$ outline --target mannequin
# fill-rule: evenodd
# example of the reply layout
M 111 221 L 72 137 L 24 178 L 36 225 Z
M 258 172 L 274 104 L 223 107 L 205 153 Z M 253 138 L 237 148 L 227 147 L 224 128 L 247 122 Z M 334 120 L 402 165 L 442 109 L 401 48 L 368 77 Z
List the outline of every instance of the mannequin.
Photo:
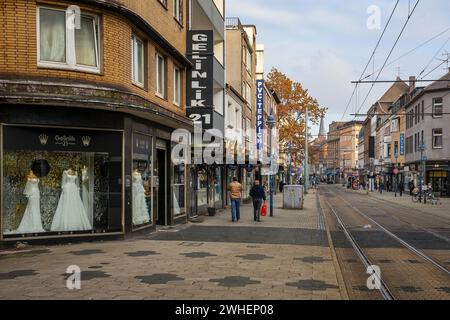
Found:
M 146 200 L 145 189 L 143 185 L 142 176 L 138 169 L 135 169 L 133 173 L 133 193 L 132 195 L 133 199 L 132 203 L 133 211 L 133 225 L 142 225 L 150 222 L 149 211 L 148 206 Z
M 40 202 L 39 179 L 31 169 L 27 176 L 27 183 L 24 191 L 24 195 L 28 198 L 28 202 L 25 213 L 19 226 L 15 233 L 23 234 L 26 233 L 41 233 L 45 232 L 42 225 L 41 215 L 40 208 Z
M 62 185 L 61 183 L 62 190 L 57 209 L 52 222 L 51 231 L 84 231 L 93 229 L 88 217 L 83 203 L 80 196 L 80 190 L 77 172 L 71 168 L 63 172 Z

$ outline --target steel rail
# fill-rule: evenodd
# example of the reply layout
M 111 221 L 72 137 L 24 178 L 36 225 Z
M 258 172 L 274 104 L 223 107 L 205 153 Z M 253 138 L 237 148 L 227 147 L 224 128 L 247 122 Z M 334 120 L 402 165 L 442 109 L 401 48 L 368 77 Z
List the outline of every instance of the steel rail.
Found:
M 345 224 L 341 219 L 338 214 L 334 208 L 327 199 L 323 199 L 328 206 L 337 220 L 342 229 L 343 232 L 355 251 L 357 255 L 365 267 L 367 271 L 369 267 L 374 265 L 367 256 L 348 230 L 348 228 Z M 395 300 L 394 296 L 387 286 L 385 282 L 375 273 L 372 275 L 377 278 L 381 286 L 379 290 L 385 300 Z
M 415 254 L 419 256 L 433 265 L 437 268 L 445 273 L 450 276 L 450 271 L 439 263 L 433 259 L 428 256 L 420 250 L 411 245 L 390 231 L 372 218 L 365 214 L 355 207 L 348 201 L 344 198 L 334 193 L 338 197 L 344 202 L 346 203 L 355 211 L 377 226 L 383 231 Z

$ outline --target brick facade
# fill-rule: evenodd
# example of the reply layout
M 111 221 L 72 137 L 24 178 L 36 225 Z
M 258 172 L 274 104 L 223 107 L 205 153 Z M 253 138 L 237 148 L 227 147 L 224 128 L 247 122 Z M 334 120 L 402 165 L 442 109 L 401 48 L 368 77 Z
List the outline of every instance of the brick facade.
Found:
M 95 5 L 96 1 L 47 1 L 3 0 L 0 4 L 0 71 L 0 79 L 43 79 L 62 82 L 88 83 L 117 89 L 137 95 L 152 103 L 171 111 L 181 116 L 185 116 L 185 98 L 186 74 L 184 66 L 175 59 L 172 53 L 163 50 L 135 23 L 105 7 Z M 99 15 L 100 19 L 100 58 L 101 74 L 76 71 L 51 69 L 39 67 L 37 61 L 37 6 L 41 5 L 65 8 L 74 4 L 80 6 L 82 12 L 87 12 Z M 184 55 L 186 44 L 186 29 L 174 19 L 173 14 L 172 1 L 168 1 L 167 10 L 156 0 L 143 1 L 135 0 L 113 2 L 125 5 L 129 11 L 143 19 L 182 55 Z M 131 38 L 133 33 L 146 40 L 146 88 L 143 89 L 132 84 Z M 166 99 L 162 99 L 156 96 L 155 55 L 157 51 L 166 57 Z M 182 107 L 173 105 L 173 70 L 174 64 L 184 70 L 182 79 Z M 84 3 L 93 3 L 90 6 Z M 186 3 L 183 10 L 186 11 Z

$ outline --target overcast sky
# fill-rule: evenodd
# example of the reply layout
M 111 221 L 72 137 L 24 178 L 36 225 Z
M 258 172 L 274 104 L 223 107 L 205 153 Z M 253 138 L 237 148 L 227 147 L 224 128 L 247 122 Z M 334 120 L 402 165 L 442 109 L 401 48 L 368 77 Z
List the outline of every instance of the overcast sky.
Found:
M 268 0 L 226 0 L 228 17 L 239 17 L 243 24 L 253 24 L 257 26 L 258 34 L 258 42 L 265 45 L 266 53 L 266 73 L 273 65 L 310 90 L 311 95 L 317 98 L 320 104 L 330 109 L 326 119 L 327 126 L 334 120 L 340 120 L 354 87 L 350 82 L 359 78 L 382 32 L 396 1 L 392 0 Z M 439 60 L 432 60 L 441 47 L 445 48 L 436 57 L 442 60 L 444 51 L 450 52 L 450 0 L 421 0 L 392 56 L 391 61 L 447 29 L 447 31 L 436 39 L 386 68 L 380 76 L 380 80 L 393 80 L 399 74 L 404 79 L 408 79 L 410 75 L 417 75 L 432 61 L 427 70 L 431 70 L 439 64 Z M 372 63 L 366 75 L 380 68 L 392 47 L 407 17 L 410 3 L 412 7 L 416 0 L 400 0 L 400 3 L 375 57 L 375 68 Z M 367 26 L 368 16 L 367 7 L 377 5 L 381 10 L 381 30 L 370 30 Z M 361 112 L 366 112 L 368 108 L 387 89 L 388 85 L 376 85 L 366 104 L 362 108 Z M 363 85 L 359 91 L 359 101 L 354 100 L 348 113 L 353 113 L 358 109 L 367 93 L 371 85 Z M 445 73 L 444 65 L 426 78 L 436 79 Z M 352 116 L 347 116 L 345 120 L 353 120 Z M 317 135 L 317 127 L 312 132 Z

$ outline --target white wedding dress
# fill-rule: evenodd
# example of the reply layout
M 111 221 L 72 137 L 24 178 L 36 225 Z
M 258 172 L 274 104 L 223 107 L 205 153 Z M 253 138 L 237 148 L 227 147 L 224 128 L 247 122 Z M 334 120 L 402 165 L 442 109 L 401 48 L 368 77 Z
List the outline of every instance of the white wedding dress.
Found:
M 139 174 L 133 174 L 133 201 L 132 205 L 133 209 L 133 224 L 136 226 L 145 224 L 150 222 L 149 212 L 147 202 L 146 203 L 145 190 L 143 183 L 142 176 Z
M 28 179 L 24 192 L 24 194 L 28 199 L 28 203 L 24 214 L 20 224 L 18 228 L 14 233 L 22 234 L 31 233 L 41 233 L 45 232 L 42 225 L 40 206 L 40 200 L 39 179 Z
M 80 196 L 80 189 L 78 183 L 78 175 L 70 175 L 68 171 L 63 171 L 62 187 L 62 191 L 57 208 L 57 209 L 52 222 L 51 231 L 81 231 L 92 230 L 92 226 L 89 220 L 83 203 Z

